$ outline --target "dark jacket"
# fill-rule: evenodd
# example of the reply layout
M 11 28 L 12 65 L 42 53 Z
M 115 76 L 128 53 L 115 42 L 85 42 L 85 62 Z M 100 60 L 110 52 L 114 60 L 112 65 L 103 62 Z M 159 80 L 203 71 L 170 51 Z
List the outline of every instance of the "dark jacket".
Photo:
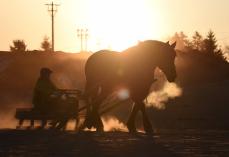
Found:
M 32 101 L 35 109 L 43 111 L 47 111 L 49 108 L 50 97 L 53 92 L 57 90 L 56 86 L 53 83 L 49 78 L 43 78 L 41 76 L 37 81 L 34 90 L 33 100 Z

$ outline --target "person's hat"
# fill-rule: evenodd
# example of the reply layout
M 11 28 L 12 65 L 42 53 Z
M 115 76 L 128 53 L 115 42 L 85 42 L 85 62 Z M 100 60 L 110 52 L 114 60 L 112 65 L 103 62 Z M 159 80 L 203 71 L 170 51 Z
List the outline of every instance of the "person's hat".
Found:
M 48 68 L 44 67 L 42 69 L 41 67 L 40 74 L 41 75 L 51 74 L 52 72 L 53 71 Z

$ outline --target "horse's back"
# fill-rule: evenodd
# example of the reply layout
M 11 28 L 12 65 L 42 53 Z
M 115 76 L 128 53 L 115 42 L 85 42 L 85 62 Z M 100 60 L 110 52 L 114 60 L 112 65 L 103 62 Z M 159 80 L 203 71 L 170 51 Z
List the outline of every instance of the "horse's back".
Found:
M 88 81 L 92 80 L 96 81 L 100 80 L 104 78 L 115 77 L 113 76 L 117 69 L 120 64 L 121 60 L 120 61 L 120 56 L 119 52 L 112 51 L 106 50 L 102 50 L 97 52 L 96 52 L 92 55 L 91 55 L 87 61 L 85 66 L 85 70 L 86 80 Z

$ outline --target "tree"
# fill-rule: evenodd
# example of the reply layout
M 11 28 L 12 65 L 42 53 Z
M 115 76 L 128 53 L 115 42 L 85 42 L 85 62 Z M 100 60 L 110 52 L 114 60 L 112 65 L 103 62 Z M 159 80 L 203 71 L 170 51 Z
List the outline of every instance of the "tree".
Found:
M 41 48 L 46 52 L 51 52 L 52 47 L 51 49 L 51 43 L 49 42 L 49 38 L 45 36 L 42 43 L 41 44 Z
M 190 46 L 190 42 L 187 37 L 183 32 L 177 33 L 177 31 L 174 35 L 174 36 L 171 37 L 170 41 L 171 43 L 175 42 L 177 43 L 176 45 L 176 49 L 184 51 L 186 51 L 189 46 Z
M 213 57 L 219 60 L 225 61 L 227 59 L 224 56 L 224 55 L 222 51 L 219 47 L 217 43 L 217 42 L 214 32 L 211 30 L 210 30 L 207 35 L 207 36 L 204 40 L 204 50 L 208 55 Z
M 204 40 L 204 51 L 210 56 L 220 61 L 224 61 L 222 62 L 226 61 L 226 59 L 224 55 L 222 50 L 219 47 L 217 43 L 216 36 L 215 38 L 215 33 L 211 30 L 210 30 L 207 35 L 207 36 Z
M 206 39 L 204 41 L 204 47 L 206 52 L 213 55 L 217 50 L 218 52 L 218 47 L 216 38 L 214 32 L 211 30 L 210 30 L 207 35 Z
M 10 51 L 13 52 L 17 53 L 21 53 L 26 51 L 26 48 L 27 46 L 23 40 L 13 40 L 13 46 L 10 46 Z
M 200 51 L 204 50 L 203 49 L 203 45 L 204 47 L 203 42 L 203 38 L 201 34 L 197 31 L 196 31 L 192 37 L 191 45 L 192 49 Z

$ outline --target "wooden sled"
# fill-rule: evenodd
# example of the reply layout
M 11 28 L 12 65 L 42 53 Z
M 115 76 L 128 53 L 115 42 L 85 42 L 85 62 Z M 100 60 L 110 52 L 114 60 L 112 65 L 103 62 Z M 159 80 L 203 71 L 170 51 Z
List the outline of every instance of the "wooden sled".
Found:
M 34 109 L 35 108 L 17 108 L 16 111 L 15 118 L 19 120 L 18 125 L 15 127 L 18 129 L 22 129 L 26 127 L 24 127 L 24 123 L 25 121 L 29 121 L 29 126 L 25 128 L 30 129 L 33 129 L 35 126 L 35 121 L 39 121 L 42 122 L 46 121 L 47 122 L 55 120 L 58 118 L 56 113 L 43 113 Z M 67 100 L 66 103 L 71 104 L 74 108 L 75 109 L 71 112 L 68 112 L 64 113 L 64 117 L 62 115 L 61 118 L 64 118 L 65 118 L 69 120 L 71 119 L 75 120 L 76 125 L 77 125 L 79 121 L 79 117 L 80 117 L 78 113 L 79 102 L 79 98 L 81 94 L 82 93 L 78 90 L 67 90 L 64 89 L 56 91 L 55 95 L 60 95 L 64 97 Z M 46 123 L 44 129 L 48 124 L 50 123 Z

